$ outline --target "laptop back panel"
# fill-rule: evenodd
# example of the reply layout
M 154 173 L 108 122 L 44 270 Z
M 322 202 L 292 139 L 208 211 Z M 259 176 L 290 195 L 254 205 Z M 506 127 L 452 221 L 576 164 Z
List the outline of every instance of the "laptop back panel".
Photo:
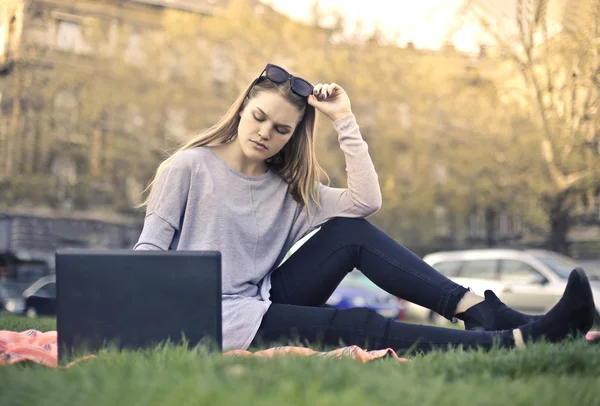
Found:
M 70 359 L 75 355 L 96 352 L 102 347 L 113 346 L 122 349 L 139 349 L 151 347 L 164 342 L 181 343 L 184 338 L 190 348 L 204 342 L 221 350 L 222 341 L 221 300 L 221 257 L 219 252 L 175 251 L 91 250 L 63 250 L 56 253 L 57 282 L 57 322 L 59 357 L 60 362 Z

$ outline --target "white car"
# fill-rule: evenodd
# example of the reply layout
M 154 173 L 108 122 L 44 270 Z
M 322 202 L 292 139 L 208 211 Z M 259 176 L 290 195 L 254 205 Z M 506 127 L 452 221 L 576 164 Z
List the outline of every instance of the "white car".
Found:
M 476 294 L 483 296 L 485 290 L 491 290 L 507 305 L 522 312 L 530 314 L 544 314 L 555 305 L 563 294 L 570 272 L 581 265 L 570 258 L 551 251 L 532 249 L 474 249 L 467 250 L 432 253 L 423 257 L 424 261 L 456 283 L 472 289 Z M 409 319 L 445 324 L 449 321 L 430 310 L 412 303 L 407 303 L 407 315 Z M 600 278 L 586 269 L 592 287 L 596 310 L 596 324 L 600 323 Z

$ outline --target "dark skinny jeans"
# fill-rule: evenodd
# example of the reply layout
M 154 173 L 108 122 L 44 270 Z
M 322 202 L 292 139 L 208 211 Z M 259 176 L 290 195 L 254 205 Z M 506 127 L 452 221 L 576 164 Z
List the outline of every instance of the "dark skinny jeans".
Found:
M 334 218 L 327 223 L 272 274 L 271 299 L 273 303 L 265 315 L 251 347 L 260 347 L 297 342 L 305 344 L 327 347 L 346 345 L 356 345 L 370 350 L 389 348 L 404 354 L 408 348 L 423 353 L 436 349 L 444 349 L 460 347 L 467 350 L 476 348 L 489 349 L 497 345 L 507 347 L 514 346 L 511 331 L 491 332 L 469 331 L 411 324 L 390 320 L 367 308 L 337 309 L 323 306 L 345 276 L 356 267 L 377 285 L 393 295 L 435 311 L 449 320 L 453 318 L 457 305 L 468 289 L 453 282 L 435 270 L 406 248 L 364 219 Z

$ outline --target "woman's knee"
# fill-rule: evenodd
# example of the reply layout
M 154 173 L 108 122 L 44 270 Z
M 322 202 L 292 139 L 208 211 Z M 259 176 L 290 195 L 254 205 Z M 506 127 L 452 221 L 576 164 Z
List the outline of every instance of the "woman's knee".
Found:
M 323 233 L 327 234 L 327 239 L 338 245 L 347 246 L 361 247 L 368 243 L 372 243 L 383 235 L 381 231 L 364 218 L 353 218 L 335 217 L 328 221 L 323 227 Z
M 375 227 L 367 220 L 363 218 L 334 217 L 325 223 L 324 227 L 342 235 L 356 235 L 356 233 L 363 233 L 367 230 Z

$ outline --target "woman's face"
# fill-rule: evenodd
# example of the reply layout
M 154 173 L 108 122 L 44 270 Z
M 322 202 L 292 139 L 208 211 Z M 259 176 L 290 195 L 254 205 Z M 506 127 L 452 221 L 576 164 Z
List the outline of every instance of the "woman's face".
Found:
M 250 160 L 263 161 L 277 154 L 290 139 L 301 117 L 299 110 L 278 93 L 271 91 L 263 91 L 251 99 L 241 113 L 237 139 L 245 156 Z

